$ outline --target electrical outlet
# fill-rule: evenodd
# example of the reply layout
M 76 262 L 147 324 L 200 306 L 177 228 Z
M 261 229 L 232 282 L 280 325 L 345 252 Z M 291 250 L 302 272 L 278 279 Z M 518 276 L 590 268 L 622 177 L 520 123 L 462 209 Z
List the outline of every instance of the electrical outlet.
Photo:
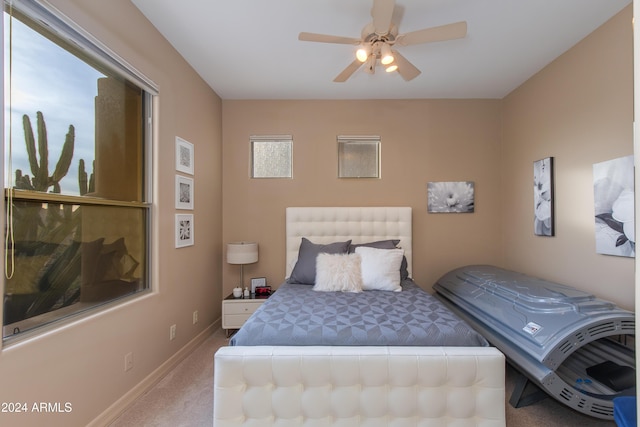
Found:
M 169 335 L 170 340 L 174 340 L 176 336 L 176 325 L 174 324 L 170 326 L 170 330 Z
M 193 313 L 193 323 L 194 325 L 198 323 L 198 312 L 196 309 Z
M 133 354 L 134 353 L 130 352 L 126 354 L 124 358 L 124 368 L 125 372 L 131 370 L 133 367 Z

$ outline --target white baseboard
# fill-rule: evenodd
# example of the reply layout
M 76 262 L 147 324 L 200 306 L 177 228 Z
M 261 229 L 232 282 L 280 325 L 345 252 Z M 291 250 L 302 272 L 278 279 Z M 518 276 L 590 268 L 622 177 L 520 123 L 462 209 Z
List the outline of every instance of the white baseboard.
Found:
M 218 320 L 210 325 L 150 374 L 88 424 L 87 427 L 101 427 L 108 426 L 130 406 L 134 403 L 136 399 L 150 389 L 183 360 L 188 356 L 216 330 L 220 327 L 220 320 Z

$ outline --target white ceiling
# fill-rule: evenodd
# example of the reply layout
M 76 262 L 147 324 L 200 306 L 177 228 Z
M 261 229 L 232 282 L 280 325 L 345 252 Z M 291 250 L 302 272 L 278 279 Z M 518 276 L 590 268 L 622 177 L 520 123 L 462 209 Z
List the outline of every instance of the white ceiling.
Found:
M 464 39 L 395 48 L 423 72 L 416 78 L 406 83 L 397 73 L 387 74 L 380 67 L 373 76 L 366 74 L 362 68 L 344 83 L 334 83 L 333 79 L 354 59 L 355 46 L 298 41 L 298 33 L 308 32 L 359 38 L 362 28 L 371 21 L 371 0 L 131 0 L 222 99 L 407 99 L 430 98 L 502 98 L 629 4 L 632 0 L 397 0 L 394 18 L 400 34 L 459 21 L 468 21 L 468 34 Z

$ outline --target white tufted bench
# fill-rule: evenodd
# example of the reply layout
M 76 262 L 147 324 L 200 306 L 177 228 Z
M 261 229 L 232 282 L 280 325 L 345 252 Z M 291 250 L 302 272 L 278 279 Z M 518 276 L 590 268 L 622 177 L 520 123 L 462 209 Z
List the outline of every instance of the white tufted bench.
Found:
M 289 347 L 222 347 L 215 355 L 214 382 L 214 426 L 287 426 L 422 426 L 480 426 L 492 427 L 505 426 L 505 361 L 502 352 L 490 347 Z

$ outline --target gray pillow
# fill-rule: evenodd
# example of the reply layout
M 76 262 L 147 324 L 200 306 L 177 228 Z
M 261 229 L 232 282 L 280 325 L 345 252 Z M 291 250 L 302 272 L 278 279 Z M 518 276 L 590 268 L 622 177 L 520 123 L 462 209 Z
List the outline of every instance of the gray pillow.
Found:
M 293 283 L 314 285 L 316 276 L 316 258 L 319 253 L 340 254 L 348 253 L 348 251 L 351 240 L 343 242 L 336 242 L 328 244 L 315 244 L 303 237 L 300 246 L 297 261 L 288 280 L 289 283 Z

